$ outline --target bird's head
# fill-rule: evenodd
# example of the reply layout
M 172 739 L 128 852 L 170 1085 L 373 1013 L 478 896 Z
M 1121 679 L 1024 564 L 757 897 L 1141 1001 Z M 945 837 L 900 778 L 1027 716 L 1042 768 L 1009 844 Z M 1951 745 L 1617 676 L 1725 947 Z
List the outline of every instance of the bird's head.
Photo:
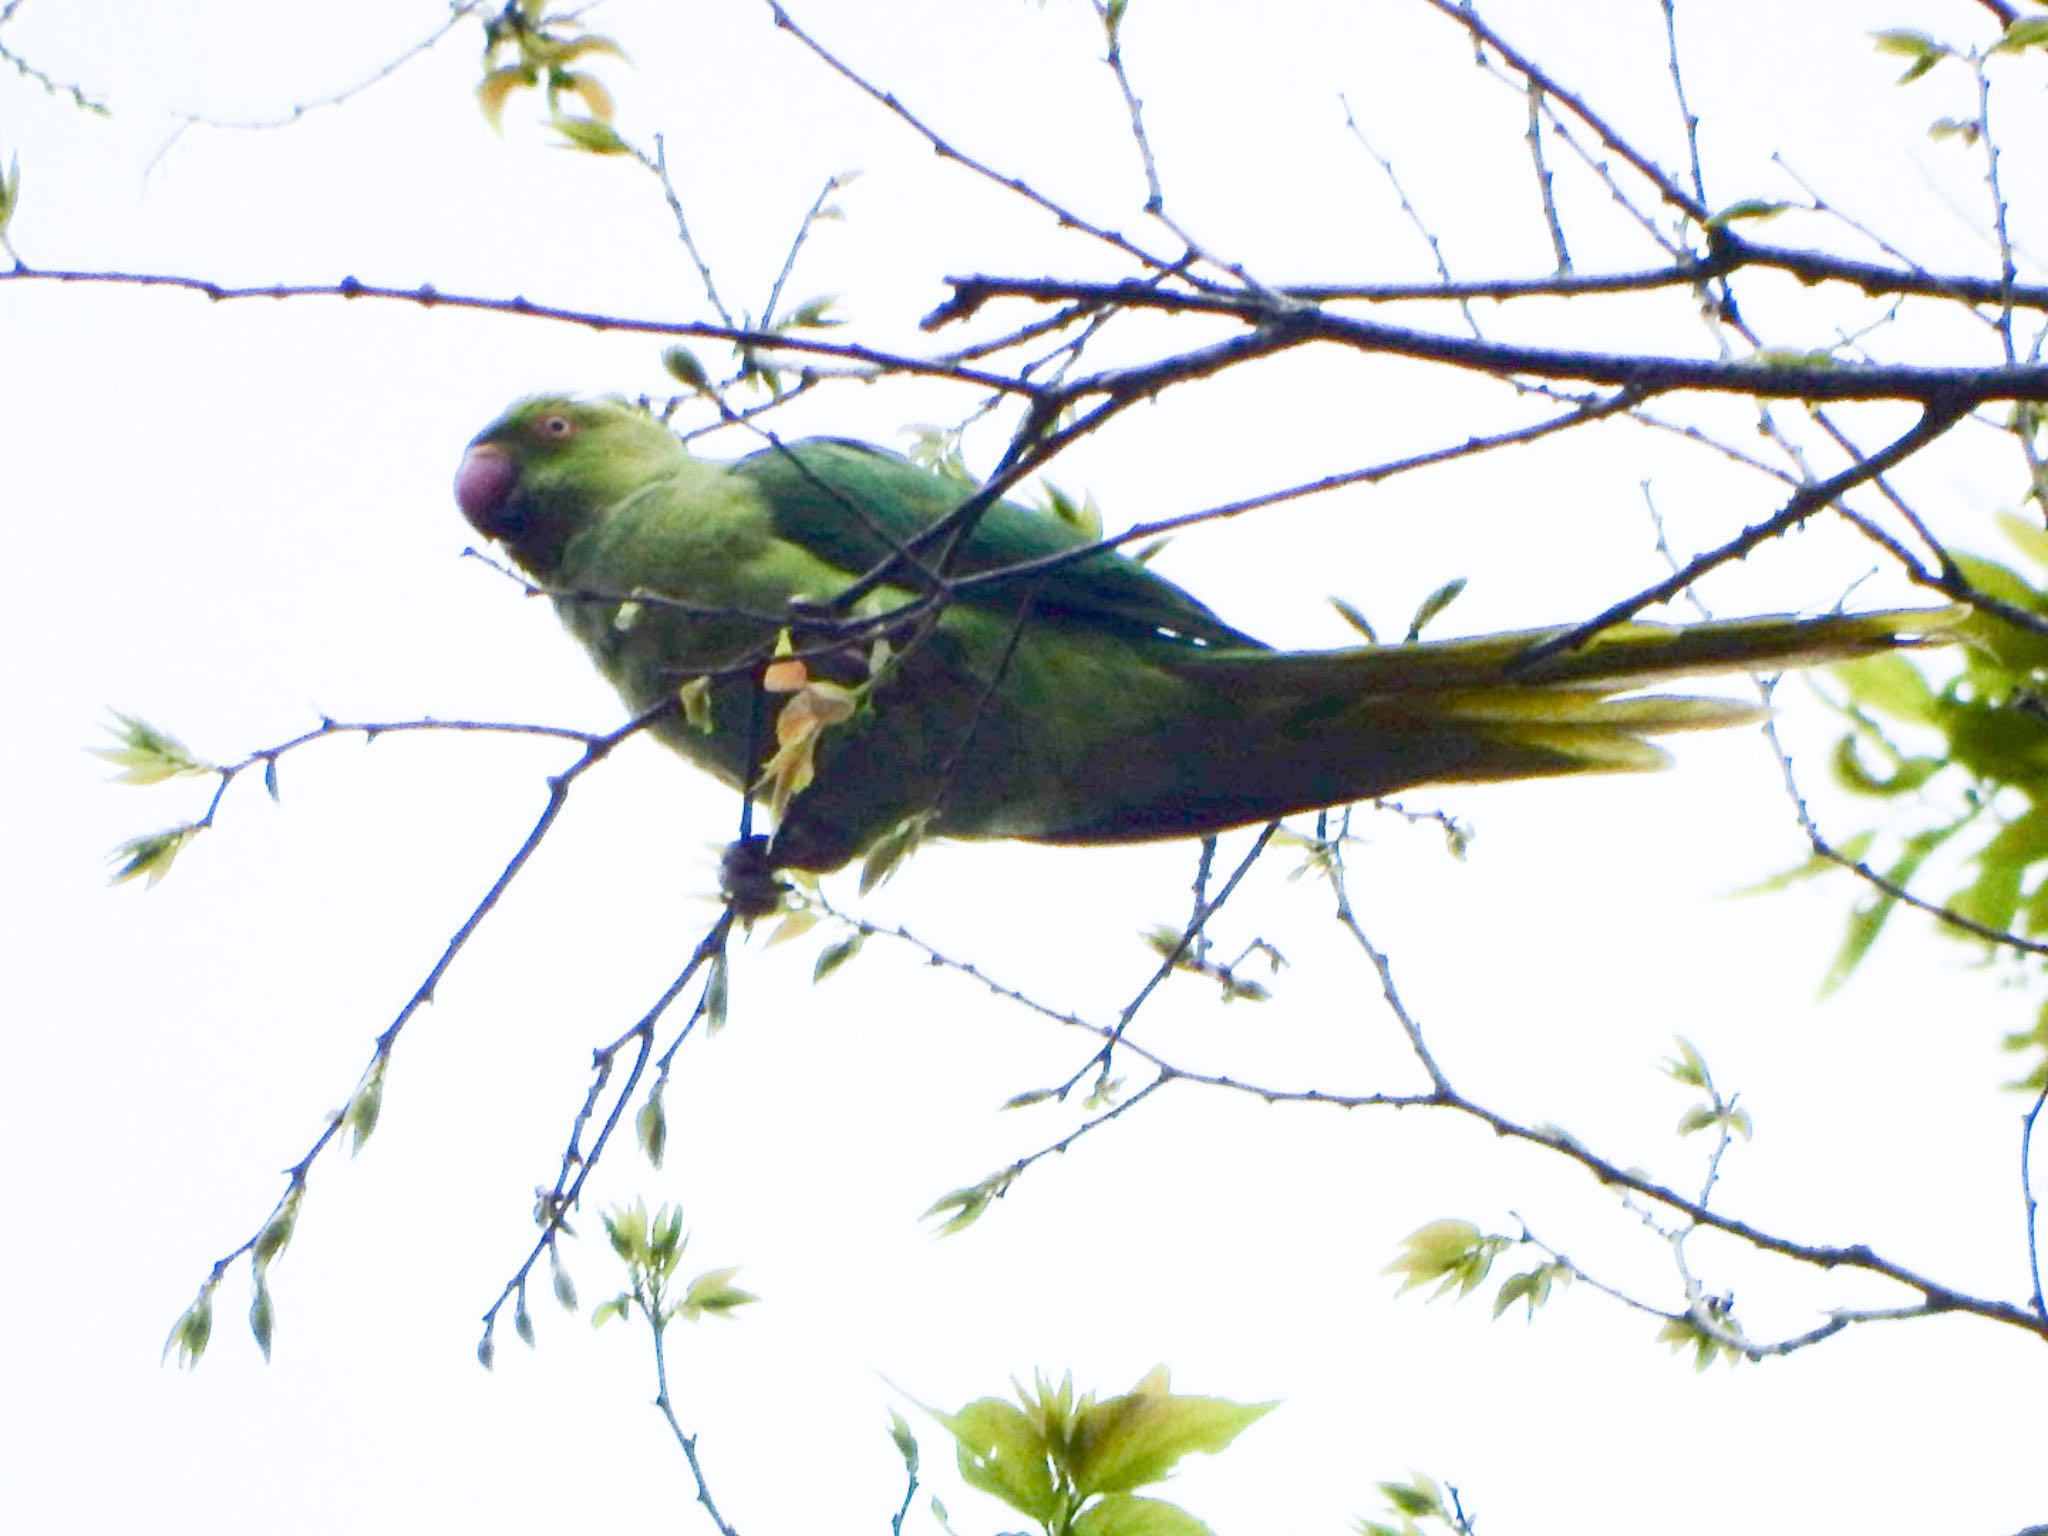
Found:
M 561 396 L 538 396 L 519 401 L 470 443 L 455 478 L 455 497 L 464 516 L 481 535 L 501 542 L 523 568 L 544 582 L 555 574 L 566 546 L 577 533 L 678 459 L 683 450 L 668 429 L 649 414 L 616 397 L 584 401 Z

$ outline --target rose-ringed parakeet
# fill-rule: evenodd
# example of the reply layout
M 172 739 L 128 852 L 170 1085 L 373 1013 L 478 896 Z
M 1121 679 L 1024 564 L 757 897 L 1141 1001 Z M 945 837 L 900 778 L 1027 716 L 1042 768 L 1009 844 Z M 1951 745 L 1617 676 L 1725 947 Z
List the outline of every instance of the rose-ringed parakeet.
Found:
M 919 540 L 974 494 L 972 486 L 879 449 L 832 439 L 773 446 L 730 464 L 694 459 L 661 422 L 622 401 L 536 397 L 516 404 L 471 443 L 455 481 L 462 513 L 532 576 L 626 702 L 667 743 L 735 788 L 752 784 L 779 812 L 770 865 L 830 871 L 908 825 L 939 835 L 1093 844 L 1196 835 L 1424 785 L 1656 768 L 1667 760 L 1650 736 L 1755 721 L 1762 711 L 1733 701 L 1634 692 L 1688 673 L 1801 666 L 1940 637 L 1958 621 L 1955 610 L 1617 627 L 1531 668 L 1522 661 L 1548 631 L 1310 652 L 1275 650 L 1231 627 L 1184 590 L 1113 550 L 1058 560 L 1092 542 L 1064 520 L 998 500 L 966 532 Z M 888 565 L 886 575 L 851 603 L 834 603 L 859 577 Z

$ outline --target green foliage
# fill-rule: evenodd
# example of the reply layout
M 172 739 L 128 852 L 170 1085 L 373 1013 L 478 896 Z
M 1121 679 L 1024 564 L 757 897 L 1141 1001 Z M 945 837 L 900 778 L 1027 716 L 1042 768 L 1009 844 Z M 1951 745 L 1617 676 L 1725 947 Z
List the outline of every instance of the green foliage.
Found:
M 1432 1300 L 1454 1292 L 1462 1298 L 1484 1281 L 1496 1257 L 1514 1244 L 1511 1238 L 1483 1233 L 1475 1225 L 1462 1220 L 1444 1219 L 1425 1224 L 1403 1240 L 1402 1251 L 1382 1272 L 1405 1276 L 1397 1294 L 1434 1282 Z
M 1897 82 L 1903 85 L 1921 78 L 1945 59 L 1954 56 L 1954 50 L 1921 32 L 1900 29 L 1883 31 L 1873 34 L 1873 40 L 1878 51 L 1907 59 L 1909 64 Z
M 1710 1128 L 1748 1141 L 1753 1133 L 1753 1124 L 1748 1112 L 1736 1106 L 1732 1100 L 1724 1101 L 1714 1087 L 1703 1057 L 1687 1040 L 1678 1036 L 1679 1055 L 1666 1063 L 1666 1074 L 1682 1085 L 1700 1088 L 1707 1092 L 1707 1101 L 1688 1107 L 1677 1126 L 1681 1136 Z
M 174 777 L 204 774 L 219 771 L 195 756 L 180 740 L 140 719 L 117 711 L 114 724 L 105 727 L 118 741 L 115 746 L 87 748 L 89 752 L 120 767 L 116 782 L 137 785 L 155 784 Z
M 813 983 L 821 981 L 850 961 L 863 948 L 868 932 L 862 928 L 846 938 L 827 945 L 820 953 L 814 965 Z
M 688 1243 L 681 1210 L 665 1205 L 650 1216 L 643 1201 L 636 1201 L 631 1207 L 616 1207 L 602 1217 L 614 1252 L 626 1264 L 630 1288 L 596 1307 L 591 1317 L 596 1327 L 637 1309 L 659 1330 L 678 1317 L 692 1322 L 706 1316 L 728 1317 L 739 1307 L 760 1299 L 733 1284 L 737 1266 L 702 1272 L 677 1291 L 677 1275 Z
M 19 205 L 20 177 L 18 155 L 10 157 L 8 171 L 0 177 L 0 241 L 5 241 L 8 227 Z
M 1657 1333 L 1657 1339 L 1670 1345 L 1674 1352 L 1692 1351 L 1695 1371 L 1703 1371 L 1720 1359 L 1734 1365 L 1746 1358 L 1744 1352 L 1729 1340 L 1707 1330 L 1691 1315 L 1667 1319 Z M 1709 1300 L 1704 1305 L 1709 1317 L 1718 1323 L 1725 1321 L 1732 1325 L 1732 1313 L 1724 1304 Z
M 1392 1521 L 1361 1518 L 1354 1527 L 1360 1536 L 1421 1536 L 1424 1521 L 1436 1521 L 1450 1531 L 1463 1532 L 1471 1529 L 1454 1507 L 1446 1502 L 1444 1491 L 1434 1480 L 1418 1474 L 1405 1483 L 1383 1482 L 1377 1485 L 1387 1504 Z
M 196 756 L 180 740 L 139 718 L 116 711 L 115 723 L 105 728 L 117 739 L 114 746 L 85 749 L 121 769 L 115 782 L 150 786 L 177 777 L 226 773 Z M 115 868 L 109 880 L 116 885 L 140 878 L 150 887 L 163 878 L 185 846 L 203 829 L 204 823 L 184 823 L 122 842 L 110 856 Z M 266 782 L 275 797 L 273 765 L 266 763 Z
M 388 1057 L 381 1053 L 376 1056 L 342 1115 L 342 1124 L 351 1135 L 351 1154 L 359 1152 L 376 1128 L 380 1115 Z
M 1445 582 L 1424 598 L 1412 617 L 1404 638 L 1404 644 L 1419 640 L 1422 630 L 1453 603 L 1467 586 L 1467 578 L 1459 577 Z
M 1132 1490 L 1167 1479 L 1180 1459 L 1191 1453 L 1217 1454 L 1275 1404 L 1244 1405 L 1217 1398 L 1172 1396 L 1164 1368 L 1153 1371 L 1129 1393 L 1097 1403 L 1091 1393 L 1075 1397 L 1070 1376 L 1055 1386 L 1041 1375 L 1029 1391 L 1019 1386 L 1017 1403 L 991 1397 L 978 1400 L 949 1415 L 933 1411 L 932 1416 L 955 1437 L 960 1474 L 969 1485 L 994 1496 L 1037 1523 L 1050 1536 L 1205 1536 L 1209 1528 L 1178 1505 L 1133 1494 Z
M 1219 983 L 1222 1002 L 1268 1000 L 1272 992 L 1261 983 L 1238 974 L 1235 966 L 1219 964 L 1199 954 L 1197 945 L 1188 939 L 1184 930 L 1166 925 L 1155 925 L 1143 934 L 1144 943 L 1163 959 L 1171 957 L 1174 970 L 1206 977 Z M 1284 962 L 1277 950 L 1262 944 L 1253 947 L 1266 953 L 1271 969 L 1276 973 Z
M 635 1118 L 636 1139 L 651 1166 L 657 1170 L 662 1166 L 667 1140 L 667 1124 L 661 1085 L 657 1084 L 651 1091 Z
M 514 0 L 484 22 L 483 78 L 475 90 L 479 105 L 494 130 L 501 130 L 504 109 L 511 96 L 522 89 L 539 88 L 544 92 L 550 123 L 566 146 L 594 154 L 632 153 L 611 125 L 615 106 L 609 90 L 592 75 L 576 67 L 579 62 L 601 57 L 626 58 L 619 46 L 609 38 L 586 32 L 573 14 L 546 14 L 546 0 Z M 564 102 L 577 100 L 585 110 L 581 115 L 565 111 Z
M 1783 201 L 1748 199 L 1733 204 L 1717 212 L 1706 221 L 1705 226 L 1708 230 L 1721 229 L 1738 222 L 1768 222 L 1798 204 Z
M 664 349 L 661 360 L 665 370 L 677 381 L 694 392 L 709 395 L 712 391 L 710 378 L 702 363 L 691 349 L 679 344 L 674 344 Z M 709 679 L 702 679 L 705 686 L 708 692 Z
M 1831 701 L 1850 725 L 1833 750 L 1833 772 L 1844 789 L 1892 808 L 1892 826 L 1863 830 L 1840 847 L 1841 859 L 1858 864 L 1880 849 L 1874 868 L 1882 883 L 1856 907 L 1824 985 L 1831 991 L 1852 975 L 1928 866 L 1938 867 L 1950 888 L 1931 900 L 1972 928 L 1944 925 L 1945 933 L 1994 942 L 2003 933 L 2034 941 L 2048 934 L 2048 660 L 2048 636 L 2000 613 L 1979 610 L 1962 627 L 1961 667 L 1942 682 L 1924 664 L 1902 653 L 1862 658 L 1831 669 L 1844 695 Z M 1976 555 L 1954 555 L 1956 569 L 1975 589 L 2017 615 L 2048 620 L 2048 587 L 2011 566 Z M 2048 573 L 2048 533 L 2008 513 L 1999 521 L 2029 567 Z M 1803 878 L 1811 864 L 1780 879 Z
M 937 816 L 937 811 L 922 811 L 907 818 L 871 845 L 863 861 L 859 881 L 859 891 L 863 895 L 884 884 L 910 855 L 929 838 L 931 825 Z
M 175 1323 L 166 1343 L 164 1355 L 167 1359 L 175 1349 L 180 1369 L 195 1366 L 203 1355 L 210 1340 L 212 1324 L 212 1297 L 218 1283 L 218 1275 L 208 1278 L 195 1300 Z
M 940 1197 L 923 1213 L 926 1218 L 943 1215 L 948 1216 L 938 1229 L 938 1235 L 943 1236 L 958 1232 L 978 1221 L 994 1201 L 1002 1197 L 1015 1177 L 1015 1170 L 1007 1169 L 975 1185 L 958 1189 Z
M 1328 600 L 1337 613 L 1370 644 L 1379 644 L 1378 637 L 1374 627 L 1362 610 L 1342 599 L 1332 596 Z
M 968 488 L 977 488 L 977 483 L 964 462 L 961 429 L 921 425 L 908 429 L 913 437 L 905 455 L 914 463 L 925 469 L 946 475 Z
M 1069 493 L 1051 482 L 1045 482 L 1043 486 L 1045 497 L 1045 511 L 1092 541 L 1101 541 L 1104 531 L 1104 520 L 1101 510 L 1091 492 L 1078 501 Z
M 110 859 L 118 865 L 109 879 L 111 883 L 118 884 L 139 878 L 144 879 L 146 886 L 154 886 L 168 871 L 178 855 L 200 829 L 196 824 L 185 824 L 128 840 L 117 847 Z

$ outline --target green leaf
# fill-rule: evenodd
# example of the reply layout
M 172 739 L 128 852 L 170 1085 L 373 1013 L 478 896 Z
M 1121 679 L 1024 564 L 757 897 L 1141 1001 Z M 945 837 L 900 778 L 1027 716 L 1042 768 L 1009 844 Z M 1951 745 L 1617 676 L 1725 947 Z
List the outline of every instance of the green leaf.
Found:
M 1927 131 L 1930 139 L 1939 142 L 1958 138 L 1967 146 L 1974 146 L 1979 140 L 1981 133 L 1980 125 L 1975 120 L 1945 117 L 1932 120 Z
M 906 818 L 871 845 L 863 861 L 859 884 L 860 893 L 866 894 L 887 881 L 901 864 L 927 839 L 929 829 L 937 814 L 933 811 L 923 811 Z
M 1103 521 L 1101 513 L 1092 496 L 1079 501 L 1053 483 L 1047 481 L 1043 487 L 1046 497 L 1046 512 L 1092 541 L 1099 541 L 1103 536 Z
M 578 1300 L 573 1281 L 563 1266 L 554 1243 L 549 1243 L 549 1257 L 552 1289 L 558 1303 L 571 1312 L 578 1310 Z
M 1951 50 L 1922 32 L 1900 29 L 1875 32 L 1872 38 L 1879 52 L 1906 58 L 1911 61 L 1897 83 L 1903 85 L 1918 79 L 1951 54 Z
M 1893 797 L 1917 790 L 1948 765 L 1942 758 L 1923 757 L 1899 758 L 1896 770 L 1889 778 L 1880 776 L 1863 762 L 1856 737 L 1852 734 L 1846 734 L 1837 740 L 1830 763 L 1838 783 L 1850 791 L 1872 797 Z
M 908 1424 L 900 1413 L 891 1408 L 890 1413 L 890 1437 L 904 1461 L 908 1475 L 915 1479 L 919 1466 L 919 1448 Z
M 267 1364 L 271 1358 L 275 1319 L 274 1305 L 262 1265 L 253 1270 L 253 1291 L 249 1317 L 251 1331 Z
M 142 877 L 146 887 L 152 887 L 164 877 L 179 854 L 200 829 L 196 824 L 186 824 L 123 842 L 110 857 L 118 865 L 109 878 L 109 884 L 119 884 Z
M 952 1213 L 939 1227 L 937 1235 L 944 1236 L 956 1233 L 972 1225 L 985 1213 L 995 1198 L 1007 1187 L 1008 1178 L 1000 1175 L 979 1185 L 953 1191 L 939 1198 L 922 1214 L 926 1218 Z
M 267 1266 L 281 1256 L 291 1240 L 302 1199 L 303 1185 L 294 1185 L 257 1238 L 252 1251 L 252 1261 L 259 1266 Z
M 1411 643 L 1418 640 L 1423 629 L 1449 606 L 1466 588 L 1468 578 L 1458 577 L 1445 582 L 1428 595 L 1419 606 L 1411 620 L 1404 638 L 1404 643 Z
M 502 132 L 502 118 L 506 102 L 515 90 L 537 85 L 538 73 L 525 65 L 510 65 L 490 71 L 476 88 L 476 96 L 481 110 L 494 131 Z
M 1218 1398 L 1170 1395 L 1165 1391 L 1138 1391 L 1090 1406 L 1078 1413 L 1066 1461 L 1075 1489 L 1083 1495 L 1122 1492 L 1167 1478 L 1180 1458 L 1195 1451 L 1213 1455 L 1225 1449 L 1238 1434 L 1277 1405 L 1273 1403 L 1243 1405 Z
M 1483 1281 L 1494 1259 L 1510 1245 L 1507 1239 L 1487 1236 L 1470 1222 L 1448 1219 L 1428 1223 L 1404 1239 L 1403 1252 L 1382 1271 L 1406 1276 L 1396 1295 L 1434 1281 L 1437 1285 L 1431 1300 L 1455 1291 L 1461 1296 L 1467 1294 Z
M 1683 1036 L 1675 1037 L 1679 1050 L 1679 1057 L 1666 1062 L 1665 1073 L 1675 1081 L 1688 1086 L 1706 1088 L 1709 1080 L 1707 1069 L 1702 1056 Z
M 846 320 L 831 315 L 830 311 L 837 300 L 836 296 L 819 296 L 804 302 L 777 326 L 777 330 L 834 328 L 846 324 Z
M 1106 1496 L 1082 1511 L 1069 1528 L 1073 1536 L 1213 1536 L 1212 1529 L 1180 1506 L 1164 1500 L 1119 1493 Z
M 177 1320 L 166 1343 L 164 1354 L 166 1359 L 175 1348 L 180 1369 L 196 1365 L 208 1346 L 212 1324 L 212 1301 L 216 1280 L 209 1280 L 202 1288 L 194 1302 Z
M 2015 19 L 2009 23 L 2004 34 L 1988 51 L 1992 54 L 2018 52 L 2030 47 L 2048 47 L 2048 17 L 2037 15 Z
M 1748 199 L 1730 205 L 1711 216 L 1703 226 L 1710 230 L 1723 228 L 1738 221 L 1766 222 L 1799 205 L 1783 201 Z
M 808 908 L 797 908 L 788 911 L 765 941 L 763 947 L 771 947 L 798 937 L 812 928 L 821 920 L 821 914 Z
M 709 1034 L 716 1035 L 726 1026 L 729 1006 L 729 962 L 722 949 L 711 958 L 702 1004 Z
M 17 155 L 10 157 L 9 168 L 6 174 L 0 177 L 0 237 L 4 237 L 8 227 L 19 205 L 20 176 Z
M 666 348 L 661 355 L 662 367 L 678 382 L 697 393 L 708 395 L 712 393 L 710 377 L 702 363 L 688 347 L 677 344 Z M 708 679 L 704 679 L 705 689 L 708 694 Z
M 343 1124 L 352 1137 L 351 1155 L 358 1153 L 373 1133 L 379 1120 L 387 1057 L 380 1055 L 373 1062 L 362 1082 L 343 1113 Z
M 574 95 L 580 97 L 586 105 L 591 120 L 608 124 L 614 115 L 615 107 L 610 92 L 594 77 L 584 73 L 571 71 L 561 71 L 550 75 L 550 100 L 558 100 L 561 95 Z
M 1845 938 L 1823 981 L 1820 994 L 1825 997 L 1840 988 L 1866 956 L 1898 902 L 1889 891 L 1879 891 L 1851 913 Z M 1968 817 L 1918 834 L 1908 840 L 1902 855 L 1882 876 L 1890 885 L 1904 889 L 1927 858 L 1964 824 Z
M 1736 896 L 1750 896 L 1783 890 L 1804 881 L 1841 868 L 1838 862 L 1815 852 L 1799 865 L 1731 893 Z M 1875 843 L 1876 831 L 1866 830 L 1836 845 L 1835 851 L 1852 863 L 1861 862 Z
M 1343 599 L 1332 596 L 1328 600 L 1337 613 L 1353 628 L 1359 632 L 1369 644 L 1377 645 L 1379 641 L 1375 630 L 1363 612 Z
M 632 1296 L 627 1293 L 622 1293 L 599 1305 L 593 1310 L 592 1323 L 594 1328 L 601 1327 L 614 1319 L 623 1320 L 628 1316 L 632 1303 Z
M 631 1207 L 616 1207 L 602 1216 L 609 1240 L 616 1255 L 630 1266 L 643 1263 L 647 1253 L 649 1220 L 644 1201 L 636 1200 Z
M 1382 1482 L 1378 1486 L 1381 1493 L 1396 1512 L 1410 1519 L 1442 1518 L 1445 1512 L 1440 1488 L 1431 1478 L 1417 1476 L 1406 1484 Z
M 1740 1351 L 1701 1329 L 1690 1316 L 1667 1320 L 1657 1334 L 1658 1340 L 1669 1344 L 1675 1353 L 1690 1349 L 1693 1353 L 1695 1371 L 1704 1371 L 1718 1359 L 1727 1359 L 1731 1364 L 1740 1362 L 1744 1357 Z
M 1911 723 L 1935 724 L 1939 717 L 1938 695 L 1916 665 L 1898 653 L 1882 653 L 1834 665 L 1830 674 L 1846 686 L 1852 704 Z
M 971 1486 L 991 1494 L 1041 1524 L 1049 1524 L 1058 1508 L 1050 1451 L 1037 1421 L 1013 1404 L 993 1397 L 971 1402 L 953 1415 L 934 1413 L 935 1419 L 955 1437 L 960 1474 Z
M 658 1170 L 662 1165 L 666 1145 L 667 1125 L 661 1087 L 656 1085 L 635 1117 L 636 1137 L 643 1152 L 652 1167 Z
M 122 770 L 115 782 L 145 786 L 179 776 L 206 774 L 217 771 L 213 766 L 198 760 L 180 740 L 136 717 L 116 711 L 116 723 L 105 727 L 117 740 L 117 746 L 86 748 L 88 752 L 112 763 Z
M 680 1309 L 684 1315 L 693 1319 L 702 1314 L 726 1316 L 739 1306 L 758 1301 L 758 1296 L 732 1285 L 731 1280 L 739 1272 L 736 1266 L 706 1272 L 695 1278 L 688 1287 Z
M 866 930 L 860 930 L 847 938 L 829 945 L 820 953 L 814 967 L 813 984 L 821 981 L 852 959 L 860 950 L 866 938 Z
M 1973 857 L 1980 871 L 1971 884 L 1945 903 L 1955 913 L 1997 931 L 2011 929 L 2028 869 L 2048 857 L 2048 807 L 2036 806 L 2000 828 Z
M 664 1207 L 656 1212 L 648 1234 L 648 1253 L 657 1264 L 672 1265 L 687 1245 L 683 1230 L 683 1213 L 680 1207 Z
M 1527 1317 L 1532 1318 L 1536 1309 L 1547 1303 L 1555 1287 L 1569 1283 L 1573 1273 L 1567 1266 L 1557 1263 L 1546 1263 L 1532 1270 L 1514 1275 L 1503 1283 L 1496 1298 L 1493 1315 L 1496 1320 L 1517 1300 L 1526 1302 Z
M 566 146 L 582 152 L 600 155 L 625 154 L 630 152 L 629 146 L 609 124 L 595 118 L 558 114 L 550 119 L 550 125 L 566 142 Z

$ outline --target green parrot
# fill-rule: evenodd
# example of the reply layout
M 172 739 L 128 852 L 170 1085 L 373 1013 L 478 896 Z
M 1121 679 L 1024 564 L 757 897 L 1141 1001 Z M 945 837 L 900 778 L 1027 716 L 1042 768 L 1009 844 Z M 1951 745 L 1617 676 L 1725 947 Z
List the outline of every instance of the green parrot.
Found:
M 660 421 L 621 400 L 541 396 L 518 402 L 471 443 L 454 483 L 462 514 L 531 575 L 628 704 L 662 740 L 733 787 L 752 787 L 777 815 L 765 867 L 828 871 L 898 835 L 1102 844 L 1199 835 L 1420 786 L 1657 768 L 1669 761 L 1650 736 L 1757 721 L 1753 704 L 1635 691 L 1694 672 L 1778 670 L 1945 638 L 1963 611 L 1941 609 L 1805 619 L 1769 617 L 1682 626 L 1623 624 L 1530 668 L 1517 660 L 1556 630 L 1310 652 L 1276 650 L 1230 626 L 1190 594 L 1054 516 L 994 500 L 964 534 L 930 531 L 975 494 L 968 484 L 879 449 L 829 438 L 774 446 L 730 464 L 693 459 Z

